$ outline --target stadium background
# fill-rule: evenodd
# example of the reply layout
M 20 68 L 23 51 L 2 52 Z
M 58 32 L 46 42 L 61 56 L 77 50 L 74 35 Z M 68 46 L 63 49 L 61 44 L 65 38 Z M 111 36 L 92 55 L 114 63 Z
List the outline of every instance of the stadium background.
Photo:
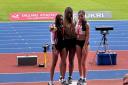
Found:
M 0 0 L 0 85 L 46 85 L 49 80 L 49 71 L 51 64 L 51 51 L 48 52 L 48 57 L 47 61 L 48 63 L 48 67 L 46 68 L 40 68 L 37 66 L 25 66 L 18 67 L 17 65 L 16 56 L 23 55 L 38 55 L 39 59 L 38 58 L 38 63 L 42 63 L 43 59 L 42 44 L 45 42 L 50 42 L 50 37 L 48 29 L 49 24 L 53 23 L 48 21 L 47 22 L 41 21 L 17 21 L 13 22 L 9 21 L 9 17 L 10 13 L 17 12 L 60 12 L 63 14 L 64 10 L 67 6 L 71 6 L 76 13 L 79 9 L 83 9 L 89 11 L 111 11 L 112 13 L 112 18 L 96 19 L 87 19 L 90 23 L 91 29 L 90 46 L 90 50 L 88 60 L 89 61 L 95 54 L 96 49 L 100 39 L 100 33 L 95 31 L 95 27 L 98 26 L 105 25 L 114 26 L 114 31 L 110 32 L 109 39 L 110 48 L 115 51 L 118 55 L 117 60 L 117 65 L 111 66 L 98 66 L 95 64 L 93 65 L 87 64 L 88 68 L 88 78 L 87 76 L 88 82 L 87 80 L 88 85 L 121 85 L 122 81 L 122 78 L 125 73 L 128 73 L 127 61 L 128 57 L 127 55 L 128 49 L 128 33 L 127 35 L 128 27 L 128 11 L 127 6 L 128 8 L 128 4 L 127 0 L 106 0 L 108 1 L 102 0 L 61 0 L 27 0 Z M 73 77 L 76 81 L 78 77 L 78 72 L 77 63 L 75 63 L 75 74 Z M 55 80 L 57 81 L 58 80 L 59 72 L 59 63 L 56 68 Z M 77 59 L 74 60 L 77 62 Z

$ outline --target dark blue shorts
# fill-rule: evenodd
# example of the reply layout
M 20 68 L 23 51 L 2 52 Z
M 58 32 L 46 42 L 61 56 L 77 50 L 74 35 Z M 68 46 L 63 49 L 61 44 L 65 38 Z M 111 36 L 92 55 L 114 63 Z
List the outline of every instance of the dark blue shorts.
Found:
M 61 40 L 56 43 L 58 44 L 55 44 L 56 49 L 60 51 L 64 48 L 65 48 L 64 40 Z
M 65 39 L 64 42 L 66 49 L 75 48 L 76 46 L 76 38 L 71 38 L 73 39 Z
M 86 40 L 76 40 L 76 45 L 81 46 L 79 47 L 83 48 L 85 41 Z

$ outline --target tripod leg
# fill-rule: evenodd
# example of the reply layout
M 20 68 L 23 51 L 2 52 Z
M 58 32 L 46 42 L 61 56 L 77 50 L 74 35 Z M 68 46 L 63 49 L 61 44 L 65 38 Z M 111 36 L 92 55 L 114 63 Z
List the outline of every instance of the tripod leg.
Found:
M 104 44 L 105 52 L 107 52 L 108 51 L 109 53 L 109 47 L 107 38 L 106 37 L 105 35 L 105 46 Z
M 106 35 L 104 37 L 104 48 L 106 53 L 108 49 L 108 51 L 109 57 L 111 65 L 112 65 L 112 57 L 109 51 L 109 47 L 108 42 Z
M 44 63 L 46 69 L 47 66 L 47 52 L 44 52 Z
M 98 53 L 98 50 L 99 52 L 100 46 L 101 48 L 104 42 L 104 36 L 102 36 L 101 41 L 99 45 L 96 53 Z

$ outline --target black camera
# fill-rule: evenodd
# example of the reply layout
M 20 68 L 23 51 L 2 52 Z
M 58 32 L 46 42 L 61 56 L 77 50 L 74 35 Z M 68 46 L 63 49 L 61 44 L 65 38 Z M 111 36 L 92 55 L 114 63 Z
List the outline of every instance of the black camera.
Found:
M 101 31 L 101 34 L 105 35 L 110 33 L 107 31 L 112 30 L 113 30 L 113 27 L 107 26 L 101 26 L 99 27 L 94 28 L 98 31 Z
M 46 53 L 49 48 L 49 44 L 45 43 L 46 44 L 43 44 L 42 48 L 44 49 L 44 53 L 45 51 Z
M 106 31 L 113 30 L 113 27 L 107 26 L 103 26 L 99 27 L 96 27 L 96 30 L 99 31 Z

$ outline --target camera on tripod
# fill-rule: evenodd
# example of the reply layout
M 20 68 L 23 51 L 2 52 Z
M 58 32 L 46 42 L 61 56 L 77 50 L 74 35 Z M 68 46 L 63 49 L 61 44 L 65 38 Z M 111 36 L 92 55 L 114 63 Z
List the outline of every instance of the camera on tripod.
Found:
M 109 30 L 113 30 L 113 27 L 107 26 L 102 26 L 94 28 L 97 30 L 95 31 L 100 31 L 102 35 L 102 37 L 97 51 L 96 52 L 97 60 L 97 64 L 100 65 L 116 65 L 116 58 L 117 54 L 114 52 L 110 52 L 109 47 L 107 36 L 108 33 L 109 35 Z M 100 50 L 99 52 L 99 48 L 102 47 L 102 51 Z
M 101 26 L 99 27 L 94 28 L 96 29 L 96 30 L 101 32 L 102 36 L 101 43 L 100 41 L 100 46 L 103 46 L 104 48 L 104 52 L 108 52 L 106 51 L 109 50 L 108 42 L 107 35 L 108 33 L 109 35 L 109 30 L 113 30 L 113 27 L 107 26 Z

